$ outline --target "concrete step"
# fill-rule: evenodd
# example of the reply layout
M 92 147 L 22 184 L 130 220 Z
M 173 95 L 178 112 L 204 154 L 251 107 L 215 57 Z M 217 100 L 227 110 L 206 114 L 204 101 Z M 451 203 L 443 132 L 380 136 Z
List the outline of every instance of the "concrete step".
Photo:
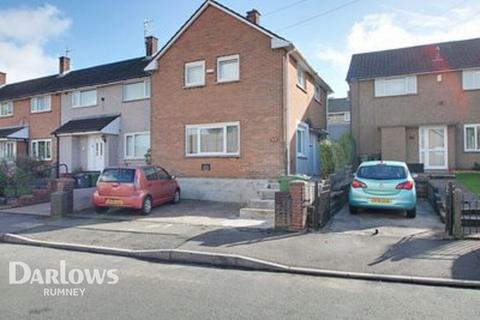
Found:
M 264 220 L 273 219 L 274 217 L 274 210 L 272 209 L 249 208 L 244 208 L 240 209 L 239 219 L 251 219 Z
M 276 192 L 280 191 L 276 189 L 262 189 L 258 191 L 258 193 L 260 197 L 260 199 L 265 200 L 274 200 L 275 198 L 275 192 Z
M 269 209 L 274 209 L 274 200 L 272 200 L 266 199 L 268 200 L 260 199 L 252 199 L 248 201 L 247 206 L 249 208 Z

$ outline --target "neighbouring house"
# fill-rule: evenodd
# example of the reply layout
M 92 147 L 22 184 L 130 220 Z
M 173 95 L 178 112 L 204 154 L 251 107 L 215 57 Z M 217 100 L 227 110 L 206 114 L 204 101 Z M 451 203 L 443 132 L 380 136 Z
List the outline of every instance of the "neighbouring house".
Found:
M 74 71 L 70 70 L 70 57 L 59 57 L 59 74 L 0 86 L 0 158 L 14 158 L 18 155 L 30 156 L 38 159 L 67 165 L 69 170 L 102 170 L 105 166 L 129 163 L 144 163 L 145 155 L 150 147 L 150 74 L 144 70 L 157 48 L 157 38 L 150 36 L 145 38 L 146 56 Z M 0 84 L 5 82 L 5 74 L 0 73 Z
M 328 111 L 327 118 L 327 130 L 331 139 L 337 141 L 346 133 L 350 133 L 351 125 L 350 100 L 347 98 L 329 98 L 327 106 Z
M 347 77 L 350 88 L 352 131 L 356 141 L 358 155 L 379 154 L 384 160 L 399 160 L 411 163 L 423 163 L 426 170 L 471 169 L 476 161 L 480 163 L 480 39 L 476 39 L 448 42 L 353 55 Z
M 288 174 L 300 174 L 317 175 L 319 170 L 317 142 L 326 132 L 326 99 L 331 90 L 291 42 L 261 26 L 260 13 L 256 10 L 249 11 L 245 17 L 214 1 L 205 1 L 154 57 L 146 69 L 152 72 L 152 159 L 154 163 L 160 164 L 179 177 L 184 197 L 211 200 L 244 202 L 257 195 L 257 191 L 274 178 Z

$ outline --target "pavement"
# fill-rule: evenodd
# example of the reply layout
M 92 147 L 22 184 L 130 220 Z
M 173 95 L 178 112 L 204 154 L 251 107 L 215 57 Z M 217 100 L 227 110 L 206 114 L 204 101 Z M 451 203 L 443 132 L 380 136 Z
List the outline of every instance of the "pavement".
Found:
M 2 319 L 214 319 L 367 319 L 463 319 L 476 319 L 480 313 L 479 294 L 478 290 L 399 284 L 374 281 L 347 280 L 335 278 L 319 278 L 281 273 L 255 272 L 198 267 L 170 264 L 161 264 L 129 258 L 5 244 L 0 244 L 0 307 Z M 11 260 L 24 262 L 33 270 L 38 270 L 44 275 L 47 269 L 59 270 L 60 259 L 66 261 L 66 270 L 117 270 L 118 282 L 114 284 L 98 284 L 40 285 L 35 283 L 9 285 L 8 265 Z M 82 296 L 43 296 L 46 288 L 50 293 L 55 289 L 84 289 Z
M 0 215 L 0 232 L 18 234 L 35 240 L 124 249 L 141 250 L 171 249 L 215 254 L 238 255 L 293 267 L 386 275 L 480 281 L 480 241 L 472 240 L 457 241 L 444 239 L 444 226 L 426 201 L 420 200 L 416 219 L 407 219 L 402 213 L 385 211 L 366 211 L 352 217 L 345 206 L 320 232 L 298 233 L 280 232 L 252 227 L 236 227 L 225 225 L 225 221 L 234 220 L 233 208 L 223 204 L 196 202 L 185 202 L 184 207 L 166 206 L 158 208 L 165 213 L 163 217 L 158 213 L 151 217 L 143 217 L 113 212 L 105 216 L 88 213 L 59 219 L 8 215 Z M 192 213 L 191 218 L 197 223 L 185 223 L 181 212 L 197 212 L 199 220 Z M 203 224 L 204 219 L 224 222 Z M 211 216 L 201 216 L 211 208 Z

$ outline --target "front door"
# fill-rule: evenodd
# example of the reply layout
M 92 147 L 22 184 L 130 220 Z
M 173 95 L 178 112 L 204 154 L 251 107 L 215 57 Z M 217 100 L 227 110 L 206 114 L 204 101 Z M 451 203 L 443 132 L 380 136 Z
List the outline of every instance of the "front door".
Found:
M 95 171 L 102 171 L 105 166 L 105 143 L 102 138 L 98 135 L 89 136 L 88 143 L 88 170 Z
M 431 127 L 420 127 L 419 140 L 420 162 L 424 164 L 425 168 L 433 170 L 438 169 L 442 170 L 444 169 L 448 169 L 448 149 L 447 126 L 433 126 Z

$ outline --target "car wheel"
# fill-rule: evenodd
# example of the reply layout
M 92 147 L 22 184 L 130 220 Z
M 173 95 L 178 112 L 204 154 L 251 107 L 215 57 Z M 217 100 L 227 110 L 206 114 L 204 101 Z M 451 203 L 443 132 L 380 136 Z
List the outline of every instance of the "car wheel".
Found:
M 349 210 L 350 214 L 354 215 L 358 213 L 358 208 L 353 206 L 349 205 Z
M 416 208 L 414 208 L 410 210 L 407 210 L 407 217 L 410 218 L 415 218 L 416 216 Z
M 95 212 L 98 214 L 103 214 L 107 212 L 109 208 L 107 207 L 105 207 L 95 206 Z
M 142 208 L 140 209 L 140 213 L 143 215 L 147 215 L 151 213 L 153 204 L 152 202 L 152 198 L 150 196 L 146 196 L 143 202 Z
M 175 192 L 172 202 L 174 204 L 176 204 L 180 202 L 180 190 L 177 189 Z

